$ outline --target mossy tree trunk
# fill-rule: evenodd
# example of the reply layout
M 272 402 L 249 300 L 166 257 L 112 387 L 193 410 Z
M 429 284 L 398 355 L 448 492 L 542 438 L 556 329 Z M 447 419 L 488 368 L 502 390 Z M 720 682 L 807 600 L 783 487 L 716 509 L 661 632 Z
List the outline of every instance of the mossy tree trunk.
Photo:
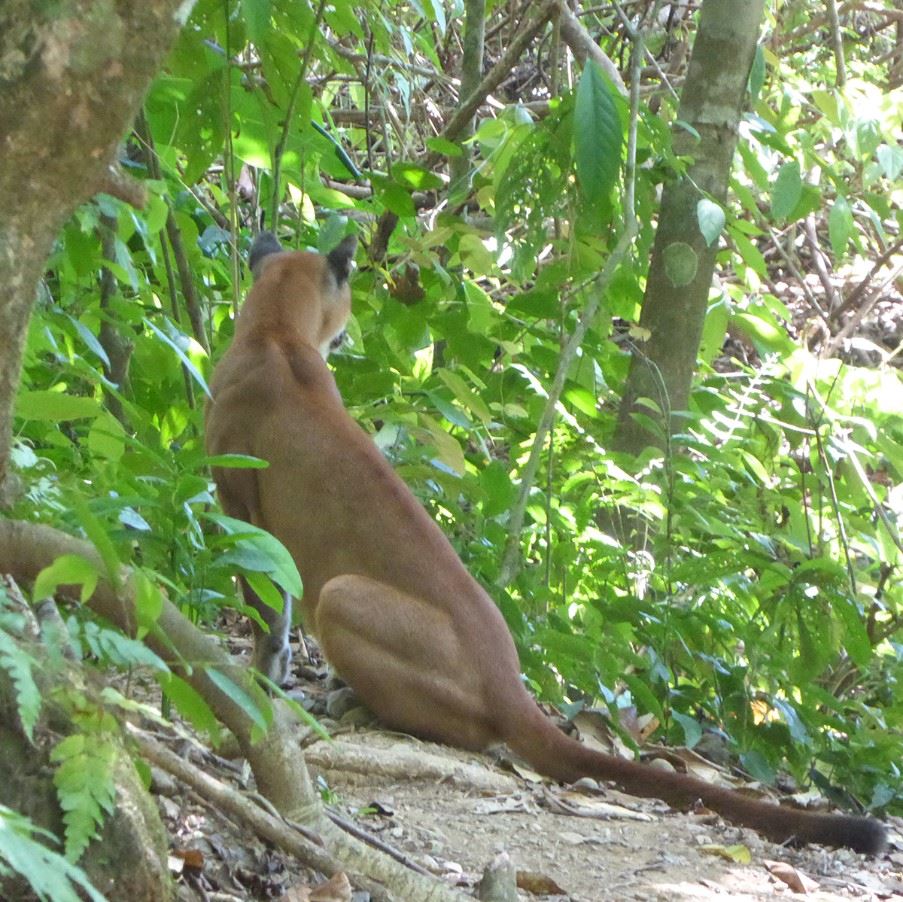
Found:
M 698 225 L 697 204 L 703 197 L 724 204 L 740 120 L 764 6 L 763 0 L 704 0 L 685 84 L 681 96 L 678 119 L 692 127 L 698 136 L 681 124 L 675 127 L 673 142 L 675 154 L 694 158 L 684 177 L 665 186 L 640 321 L 649 336 L 634 352 L 612 444 L 614 449 L 637 454 L 649 445 L 662 445 L 661 436 L 669 434 L 680 424 L 673 417 L 674 412 L 686 410 L 704 324 L 718 241 L 709 246 Z M 652 431 L 632 416 L 637 411 L 651 417 L 649 406 L 638 405 L 638 399 L 650 399 L 662 411 L 661 434 Z
M 0 214 L 0 484 L 0 507 L 4 499 L 11 441 L 12 409 L 19 381 L 24 340 L 37 285 L 59 230 L 78 205 L 103 190 L 120 196 L 137 194 L 116 168 L 117 146 L 134 118 L 148 86 L 194 1 L 186 0 L 5 0 L 0 5 Z

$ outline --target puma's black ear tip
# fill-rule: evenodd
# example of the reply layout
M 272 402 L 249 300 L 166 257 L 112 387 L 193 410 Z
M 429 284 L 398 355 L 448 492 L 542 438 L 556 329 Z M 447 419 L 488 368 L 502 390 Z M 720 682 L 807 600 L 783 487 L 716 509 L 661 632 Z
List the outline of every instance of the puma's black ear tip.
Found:
M 347 281 L 350 274 L 352 262 L 358 241 L 356 235 L 352 234 L 345 237 L 327 256 L 328 265 L 336 280 L 340 286 Z
M 271 254 L 281 252 L 283 249 L 275 235 L 271 232 L 267 231 L 259 234 L 254 240 L 251 247 L 249 255 L 249 265 L 255 278 L 259 275 L 259 266 L 262 260 Z

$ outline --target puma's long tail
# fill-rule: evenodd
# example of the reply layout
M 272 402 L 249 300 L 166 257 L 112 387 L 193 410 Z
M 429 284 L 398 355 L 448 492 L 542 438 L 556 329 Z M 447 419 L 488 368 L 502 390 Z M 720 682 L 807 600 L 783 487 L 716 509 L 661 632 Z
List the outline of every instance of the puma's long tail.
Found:
M 715 811 L 732 823 L 751 828 L 775 842 L 816 843 L 838 847 L 847 847 L 859 852 L 876 855 L 884 848 L 886 837 L 884 825 L 872 818 L 810 812 L 753 799 L 731 790 L 715 786 L 688 775 L 651 768 L 642 764 L 607 755 L 589 748 L 562 733 L 540 710 L 531 699 L 529 714 L 525 706 L 506 739 L 509 746 L 543 774 L 568 782 L 587 777 L 614 782 L 622 790 L 631 795 L 661 799 L 677 809 L 688 810 L 698 802 Z

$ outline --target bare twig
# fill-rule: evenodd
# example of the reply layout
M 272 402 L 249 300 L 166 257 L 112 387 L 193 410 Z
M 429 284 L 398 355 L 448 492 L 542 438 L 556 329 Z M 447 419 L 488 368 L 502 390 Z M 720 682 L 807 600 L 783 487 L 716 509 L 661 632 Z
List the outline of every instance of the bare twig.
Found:
M 117 387 L 115 392 L 104 386 L 104 391 L 107 407 L 116 419 L 126 427 L 128 424 L 119 395 L 128 391 L 128 373 L 133 344 L 119 331 L 117 319 L 110 313 L 110 305 L 116 290 L 116 279 L 108 265 L 104 265 L 101 270 L 99 307 L 103 313 L 98 338 L 107 358 L 103 365 L 106 378 Z M 103 215 L 101 219 L 100 228 L 102 251 L 105 260 L 110 261 L 115 260 L 115 220 Z
M 893 282 L 903 274 L 903 263 L 894 269 L 882 282 L 873 288 L 870 296 L 851 317 L 843 327 L 826 344 L 822 351 L 822 356 L 829 357 L 837 352 L 844 340 L 854 333 L 864 319 L 880 299 L 885 286 Z
M 331 809 L 327 809 L 326 814 L 333 823 L 348 834 L 394 859 L 404 866 L 415 872 L 428 877 L 431 876 L 429 871 L 396 848 L 381 840 L 373 834 L 351 821 L 341 816 Z
M 460 106 L 441 133 L 440 137 L 450 141 L 456 140 L 486 98 L 502 81 L 510 72 L 518 61 L 528 45 L 557 9 L 558 0 L 544 0 L 532 18 L 518 33 L 502 56 L 471 94 L 462 101 Z M 442 154 L 431 154 L 427 159 L 427 167 L 441 158 Z
M 769 228 L 769 234 L 773 245 L 789 270 L 796 280 L 808 303 L 824 323 L 828 326 L 828 317 L 805 280 L 804 276 L 789 253 L 785 249 L 782 243 L 780 234 L 776 230 Z
M 171 206 L 167 215 L 165 226 L 167 237 L 171 246 L 179 275 L 179 280 L 186 309 L 194 337 L 204 350 L 209 352 L 209 347 L 200 300 L 196 288 L 194 279 L 182 239 L 181 233 Z
M 828 271 L 828 265 L 824 254 L 821 249 L 816 230 L 814 216 L 810 214 L 804 221 L 803 227 L 815 270 L 824 290 L 829 310 L 833 310 L 837 308 L 840 302 L 837 290 Z
M 528 499 L 536 478 L 546 440 L 554 421 L 557 407 L 568 372 L 589 326 L 596 314 L 610 282 L 632 245 L 636 230 L 635 201 L 635 171 L 640 78 L 639 73 L 643 57 L 643 43 L 641 33 L 633 36 L 631 65 L 630 113 L 624 197 L 624 230 L 618 242 L 592 286 L 590 297 L 561 353 L 558 365 L 521 479 L 518 497 L 512 509 L 508 530 L 509 537 L 503 555 L 497 585 L 504 587 L 510 583 L 519 568 L 521 535 Z
M 485 0 L 464 0 L 465 17 L 461 66 L 461 95 L 467 97 L 478 87 L 483 67 L 486 5 Z M 471 158 L 472 152 L 468 144 L 463 144 L 461 156 L 453 158 L 450 162 L 451 184 L 451 194 L 455 202 L 466 197 L 469 192 L 471 181 Z M 474 118 L 472 117 L 463 125 L 460 137 L 465 140 L 474 134 Z
M 138 209 L 143 209 L 147 201 L 147 193 L 145 185 L 128 174 L 117 164 L 111 164 L 108 169 L 106 177 L 100 186 L 99 190 L 121 200 Z
M 528 45 L 556 10 L 558 0 L 544 0 L 535 15 L 518 33 L 502 56 L 471 94 L 464 99 L 439 136 L 448 141 L 455 141 L 490 93 L 498 86 L 518 61 Z M 372 261 L 379 263 L 385 259 L 389 241 L 398 221 L 398 215 L 387 209 L 380 218 L 369 248 L 369 255 Z M 432 151 L 420 165 L 428 169 L 436 165 L 445 155 Z
M 877 272 L 882 268 L 897 254 L 903 249 L 903 236 L 886 249 L 873 263 L 869 271 L 838 308 L 832 313 L 835 319 L 857 305 L 865 294 Z
M 373 53 L 369 58 L 372 64 L 376 64 L 382 67 L 403 69 L 413 74 L 422 76 L 443 84 L 453 86 L 461 82 L 457 79 L 446 75 L 441 71 L 414 63 L 410 61 Z M 357 65 L 367 65 L 368 61 L 368 55 L 356 53 L 344 47 L 336 41 L 330 41 L 329 45 L 333 51 L 344 59 Z
M 278 215 L 280 196 L 281 166 L 294 118 L 294 113 L 301 87 L 305 80 L 309 67 L 326 4 L 326 0 L 319 0 L 315 16 L 308 33 L 305 52 L 285 111 L 282 132 L 274 151 L 273 168 L 273 188 L 268 227 L 275 231 L 278 227 Z
M 311 867 L 330 875 L 342 870 L 341 864 L 325 850 L 323 840 L 309 830 L 289 824 L 277 814 L 266 810 L 245 795 L 191 763 L 186 757 L 177 754 L 142 730 L 131 724 L 126 724 L 128 735 L 137 746 L 144 758 L 178 779 L 216 807 L 252 830 L 257 835 Z
M 557 5 L 557 12 L 560 18 L 560 29 L 561 37 L 582 66 L 588 58 L 596 62 L 622 95 L 626 96 L 628 92 L 618 69 L 614 62 L 602 51 L 567 4 L 562 0 Z
M 836 83 L 839 88 L 846 84 L 846 73 L 844 57 L 843 39 L 836 0 L 827 0 L 827 10 L 831 31 L 836 70 Z

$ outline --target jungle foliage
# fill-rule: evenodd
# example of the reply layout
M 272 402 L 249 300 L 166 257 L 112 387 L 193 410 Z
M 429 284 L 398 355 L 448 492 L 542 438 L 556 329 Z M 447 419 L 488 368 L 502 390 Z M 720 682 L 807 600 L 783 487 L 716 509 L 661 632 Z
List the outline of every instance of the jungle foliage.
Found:
M 129 562 L 141 573 L 143 617 L 151 625 L 163 593 L 211 627 L 224 607 L 240 606 L 232 577 L 242 571 L 268 596 L 297 579 L 274 542 L 219 517 L 201 435 L 206 379 L 231 335 L 233 318 L 250 278 L 243 262 L 252 233 L 264 223 L 297 247 L 332 248 L 351 221 L 371 250 L 380 227 L 397 217 L 385 254 L 359 255 L 350 341 L 333 359 L 343 400 L 444 528 L 472 572 L 492 590 L 518 643 L 525 675 L 537 694 L 568 709 L 603 702 L 627 741 L 639 743 L 638 715 L 658 740 L 693 747 L 715 730 L 748 773 L 767 782 L 786 770 L 843 804 L 903 812 L 903 669 L 900 519 L 903 515 L 903 392 L 901 388 L 900 237 L 903 224 L 903 42 L 891 0 L 842 6 L 840 56 L 821 3 L 770 3 L 749 87 L 728 206 L 701 205 L 699 224 L 718 244 L 718 263 L 691 402 L 676 432 L 636 460 L 607 451 L 631 352 L 643 346 L 637 322 L 662 185 L 687 165 L 670 147 L 685 52 L 693 37 L 692 4 L 629 4 L 645 44 L 638 115 L 594 63 L 578 66 L 546 28 L 481 109 L 473 139 L 460 146 L 441 134 L 458 102 L 455 79 L 461 32 L 459 0 L 314 4 L 292 0 L 199 0 L 123 149 L 123 162 L 147 187 L 143 211 L 105 195 L 82 207 L 61 233 L 32 318 L 19 399 L 14 463 L 28 490 L 12 514 L 89 536 L 107 560 Z M 624 228 L 626 136 L 637 142 L 632 182 L 637 230 L 570 367 L 518 535 L 521 567 L 499 586 L 499 572 L 526 461 L 562 350 Z M 168 671 L 76 610 L 68 617 L 74 642 L 103 667 L 152 663 L 171 701 L 199 727 L 215 729 L 201 701 Z M 633 32 L 607 4 L 581 19 L 626 76 Z M 500 57 L 529 13 L 490 2 L 486 25 L 487 68 Z M 466 153 L 472 161 L 469 192 L 448 196 L 445 160 Z M 17 681 L 24 710 L 34 702 L 13 648 L 0 644 L 0 663 Z M 50 584 L 91 580 L 73 559 L 47 578 Z M 70 736 L 58 751 L 64 765 L 86 751 Z

